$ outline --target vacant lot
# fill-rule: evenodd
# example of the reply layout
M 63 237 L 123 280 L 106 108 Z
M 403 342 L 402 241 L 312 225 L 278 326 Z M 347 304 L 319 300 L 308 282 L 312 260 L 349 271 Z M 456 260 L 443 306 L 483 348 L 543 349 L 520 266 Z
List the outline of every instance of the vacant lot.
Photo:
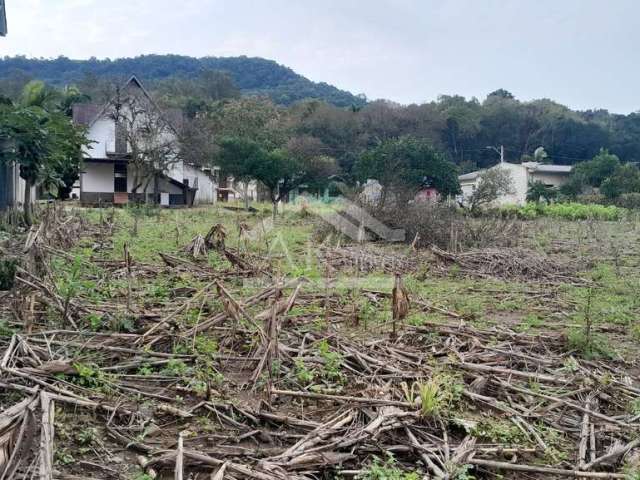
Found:
M 382 479 L 445 478 L 640 478 L 640 384 L 637 346 L 640 341 L 640 230 L 633 218 L 613 222 L 569 221 L 545 218 L 523 222 L 513 247 L 456 252 L 377 243 L 355 244 L 330 232 L 314 212 L 327 206 L 289 207 L 272 225 L 268 209 L 249 212 L 219 206 L 189 210 L 109 209 L 47 211 L 42 229 L 2 233 L 2 258 L 18 261 L 14 289 L 0 293 L 0 404 L 0 471 L 8 478 L 148 479 L 153 478 L 231 479 L 344 478 Z M 401 282 L 410 308 L 394 320 L 393 282 Z

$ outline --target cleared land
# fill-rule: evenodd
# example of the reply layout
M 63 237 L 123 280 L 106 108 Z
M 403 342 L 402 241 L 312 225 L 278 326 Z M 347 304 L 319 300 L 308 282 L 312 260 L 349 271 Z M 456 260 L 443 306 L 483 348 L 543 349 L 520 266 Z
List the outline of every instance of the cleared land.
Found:
M 640 230 L 636 221 L 597 222 L 538 219 L 522 223 L 524 235 L 513 248 L 450 253 L 435 249 L 412 250 L 408 245 L 353 244 L 317 233 L 326 230 L 311 209 L 289 207 L 272 227 L 268 211 L 247 212 L 220 207 L 174 211 L 49 209 L 40 230 L 2 233 L 2 257 L 20 260 L 13 291 L 0 292 L 0 403 L 0 471 L 8 478 L 146 479 L 321 478 L 404 479 L 421 478 L 639 478 L 640 384 L 637 355 L 640 338 Z M 411 304 L 407 316 L 392 326 L 394 272 L 400 274 Z

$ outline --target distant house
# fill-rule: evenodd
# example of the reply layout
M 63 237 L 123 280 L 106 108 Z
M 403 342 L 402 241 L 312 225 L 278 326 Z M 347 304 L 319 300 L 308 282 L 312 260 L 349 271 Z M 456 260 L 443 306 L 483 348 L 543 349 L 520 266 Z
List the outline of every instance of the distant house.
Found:
M 498 199 L 496 203 L 500 205 L 512 204 L 523 205 L 526 201 L 527 192 L 530 184 L 538 181 L 550 187 L 558 187 L 563 185 L 567 182 L 572 169 L 572 166 L 543 164 L 536 162 L 527 162 L 519 164 L 504 162 L 490 168 L 499 168 L 504 169 L 510 172 L 513 183 L 514 194 L 505 195 Z M 461 175 L 458 178 L 462 192 L 460 199 L 463 203 L 470 197 L 478 185 L 482 174 L 485 170 L 480 170 Z
M 217 197 L 215 177 L 212 170 L 185 163 L 174 153 L 166 152 L 163 164 L 167 167 L 152 181 L 139 181 L 143 176 L 132 161 L 132 146 L 126 131 L 133 128 L 149 129 L 149 123 L 144 121 L 152 115 L 158 119 L 158 136 L 165 144 L 178 139 L 176 128 L 182 119 L 181 112 L 174 110 L 160 110 L 138 79 L 133 75 L 120 90 L 118 96 L 105 105 L 87 104 L 76 104 L 73 109 L 74 122 L 86 126 L 88 139 L 93 142 L 90 148 L 85 150 L 83 157 L 84 168 L 80 176 L 79 195 L 81 203 L 90 205 L 103 204 L 125 204 L 131 201 L 150 201 L 165 206 L 187 206 L 203 203 L 213 203 Z M 145 106 L 136 112 L 136 121 L 128 122 L 117 119 L 126 117 L 127 109 L 132 110 L 139 108 L 132 105 Z M 123 98 L 131 100 L 126 103 Z
M 439 194 L 437 190 L 433 187 L 429 187 L 425 186 L 418 191 L 415 196 L 414 201 L 417 203 L 434 203 L 438 201 Z

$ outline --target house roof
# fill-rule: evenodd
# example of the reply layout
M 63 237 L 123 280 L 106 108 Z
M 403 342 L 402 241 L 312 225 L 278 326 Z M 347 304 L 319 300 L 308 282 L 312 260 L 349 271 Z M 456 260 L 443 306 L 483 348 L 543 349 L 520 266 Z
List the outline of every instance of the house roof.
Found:
M 74 104 L 72 107 L 72 111 L 73 121 L 77 124 L 87 126 L 89 126 L 94 120 L 102 111 L 105 106 L 93 103 L 81 103 L 79 104 Z
M 522 165 L 536 172 L 553 173 L 570 173 L 572 170 L 572 166 L 568 165 L 556 165 L 544 164 L 536 162 L 526 162 L 522 164 Z
M 572 172 L 572 166 L 564 165 L 556 165 L 544 164 L 536 162 L 526 162 L 519 164 L 504 162 L 504 164 L 526 167 L 531 172 L 552 173 L 563 174 Z M 460 182 L 476 180 L 480 174 L 487 169 L 483 169 L 457 176 Z M 496 164 L 493 168 L 502 164 Z
M 458 180 L 461 181 L 466 181 L 475 180 L 479 175 L 482 171 L 483 170 L 478 170 L 480 171 L 476 171 L 461 175 L 458 176 Z
M 112 104 L 116 97 L 116 95 L 103 105 L 92 103 L 87 103 L 77 104 L 73 106 L 73 121 L 78 124 L 90 127 L 100 118 L 104 116 L 108 108 Z M 137 77 L 133 75 L 124 83 L 123 88 L 133 84 L 139 88 L 155 109 L 159 112 L 162 119 L 173 131 L 177 133 L 177 129 L 181 127 L 184 119 L 181 110 L 176 108 L 161 109 L 156 103 Z

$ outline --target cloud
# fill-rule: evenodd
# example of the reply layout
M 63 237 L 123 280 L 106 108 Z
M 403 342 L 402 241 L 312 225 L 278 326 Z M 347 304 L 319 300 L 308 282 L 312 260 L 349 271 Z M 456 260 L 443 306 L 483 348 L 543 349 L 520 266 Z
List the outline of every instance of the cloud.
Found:
M 640 69 L 634 62 L 640 31 L 637 27 L 640 5 L 632 0 L 615 0 L 605 4 L 597 0 L 539 0 L 535 2 L 504 0 L 326 0 L 319 2 L 293 0 L 180 0 L 7 0 L 9 36 L 0 40 L 0 54 L 51 57 L 62 55 L 74 58 L 133 56 L 146 53 L 174 53 L 198 56 L 261 56 L 276 60 L 317 81 L 325 81 L 374 98 L 383 97 L 407 103 L 433 99 L 444 93 L 483 97 L 490 91 L 503 86 L 525 99 L 550 97 L 576 108 L 603 107 L 622 112 L 639 109 L 636 90 Z

